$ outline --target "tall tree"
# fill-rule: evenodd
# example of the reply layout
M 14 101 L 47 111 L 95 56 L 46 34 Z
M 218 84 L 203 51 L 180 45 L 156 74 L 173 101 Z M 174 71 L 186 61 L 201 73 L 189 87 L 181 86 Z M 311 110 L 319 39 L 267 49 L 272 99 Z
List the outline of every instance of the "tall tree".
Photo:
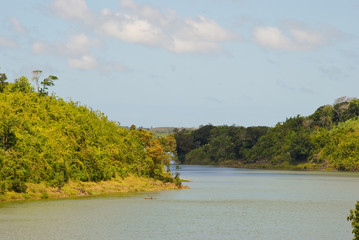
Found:
M 46 78 L 40 83 L 42 84 L 42 88 L 40 90 L 40 95 L 46 95 L 44 96 L 48 95 L 48 87 L 53 86 L 54 86 L 54 81 L 59 79 L 58 78 L 58 77 L 52 75 L 48 75 L 50 76 Z
M 33 73 L 32 81 L 34 81 L 36 85 L 37 89 L 37 92 L 40 93 L 39 79 L 42 73 L 42 70 L 35 70 L 31 73 Z
M 6 82 L 7 78 L 6 74 L 4 73 L 0 73 L 0 92 L 3 92 L 5 87 L 8 83 Z

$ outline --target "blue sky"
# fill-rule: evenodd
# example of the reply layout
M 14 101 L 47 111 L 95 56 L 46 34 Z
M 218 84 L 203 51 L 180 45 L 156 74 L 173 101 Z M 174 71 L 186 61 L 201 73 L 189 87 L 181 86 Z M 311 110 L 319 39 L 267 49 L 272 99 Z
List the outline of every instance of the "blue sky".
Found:
M 358 97 L 359 81 L 359 1 L 309 0 L 296 1 L 280 0 L 265 1 L 241 0 L 146 0 L 109 0 L 105 1 L 85 0 L 4 0 L 0 9 L 0 71 L 6 73 L 10 81 L 20 76 L 31 78 L 33 70 L 43 70 L 42 79 L 51 74 L 60 77 L 53 89 L 59 97 L 73 100 L 103 112 L 111 119 L 125 125 L 152 127 L 167 126 L 182 127 L 194 127 L 210 123 L 215 125 L 272 126 L 298 114 L 305 116 L 311 114 L 320 106 L 332 103 L 341 96 Z

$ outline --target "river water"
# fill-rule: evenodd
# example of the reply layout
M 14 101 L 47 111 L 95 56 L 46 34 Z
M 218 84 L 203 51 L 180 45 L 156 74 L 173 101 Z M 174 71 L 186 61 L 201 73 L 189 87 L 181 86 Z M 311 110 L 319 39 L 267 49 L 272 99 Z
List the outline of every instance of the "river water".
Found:
M 26 239 L 41 240 L 58 240 L 69 239 L 80 240 L 175 239 L 242 239 L 289 240 L 352 239 L 351 226 L 345 219 L 359 198 L 359 175 L 355 174 L 260 170 L 236 169 L 205 166 L 181 166 L 180 173 L 182 177 L 193 181 L 186 183 L 192 189 L 186 190 L 139 194 L 116 195 L 103 197 L 89 197 L 76 199 L 49 200 L 0 203 L 0 240 L 22 240 Z M 144 199 L 151 196 L 154 199 Z

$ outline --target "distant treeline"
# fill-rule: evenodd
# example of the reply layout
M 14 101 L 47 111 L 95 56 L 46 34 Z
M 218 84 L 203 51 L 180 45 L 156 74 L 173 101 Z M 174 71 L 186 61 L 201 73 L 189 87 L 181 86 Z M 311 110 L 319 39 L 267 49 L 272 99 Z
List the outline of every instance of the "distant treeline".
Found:
M 175 181 L 165 168 L 173 157 L 175 150 L 175 140 L 171 136 L 155 139 L 153 133 L 133 126 L 129 129 L 121 127 L 119 123 L 108 120 L 104 114 L 72 101 L 65 101 L 60 98 L 48 95 L 48 87 L 53 85 L 52 81 L 58 79 L 54 77 L 45 79 L 40 84 L 36 84 L 37 90 L 31 85 L 26 77 L 20 77 L 12 83 L 7 82 L 6 76 L 3 72 L 0 76 L 0 194 L 7 191 L 26 192 L 26 182 L 37 183 L 45 182 L 47 185 L 61 187 L 70 180 L 89 181 L 97 181 L 106 180 L 116 177 L 125 177 L 130 174 L 158 179 L 164 181 Z M 39 76 L 35 71 L 33 79 L 39 81 Z
M 288 118 L 284 122 L 278 123 L 274 128 L 264 127 L 214 126 L 210 125 L 203 126 L 196 130 L 175 130 L 175 137 L 177 144 L 178 161 L 182 163 L 191 164 L 226 164 L 240 166 L 269 167 L 281 166 L 285 168 L 303 168 L 316 169 L 320 168 L 350 171 L 359 171 L 359 100 L 355 98 L 340 97 L 333 104 L 319 107 L 312 115 L 305 117 L 299 116 Z

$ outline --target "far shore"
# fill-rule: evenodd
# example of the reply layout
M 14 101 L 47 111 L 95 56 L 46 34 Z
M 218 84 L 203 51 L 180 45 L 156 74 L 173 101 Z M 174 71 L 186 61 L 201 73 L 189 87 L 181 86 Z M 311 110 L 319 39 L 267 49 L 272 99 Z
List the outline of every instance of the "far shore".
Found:
M 221 163 L 216 166 L 227 167 L 237 168 L 254 169 L 258 169 L 279 170 L 286 170 L 307 171 L 317 171 L 336 172 L 340 172 L 340 171 L 331 166 L 324 164 L 308 163 L 308 162 L 295 165 L 287 164 L 288 163 L 282 164 L 278 164 L 274 165 L 269 163 L 262 162 L 252 163 L 244 163 L 237 161 L 233 161 L 229 160 Z

